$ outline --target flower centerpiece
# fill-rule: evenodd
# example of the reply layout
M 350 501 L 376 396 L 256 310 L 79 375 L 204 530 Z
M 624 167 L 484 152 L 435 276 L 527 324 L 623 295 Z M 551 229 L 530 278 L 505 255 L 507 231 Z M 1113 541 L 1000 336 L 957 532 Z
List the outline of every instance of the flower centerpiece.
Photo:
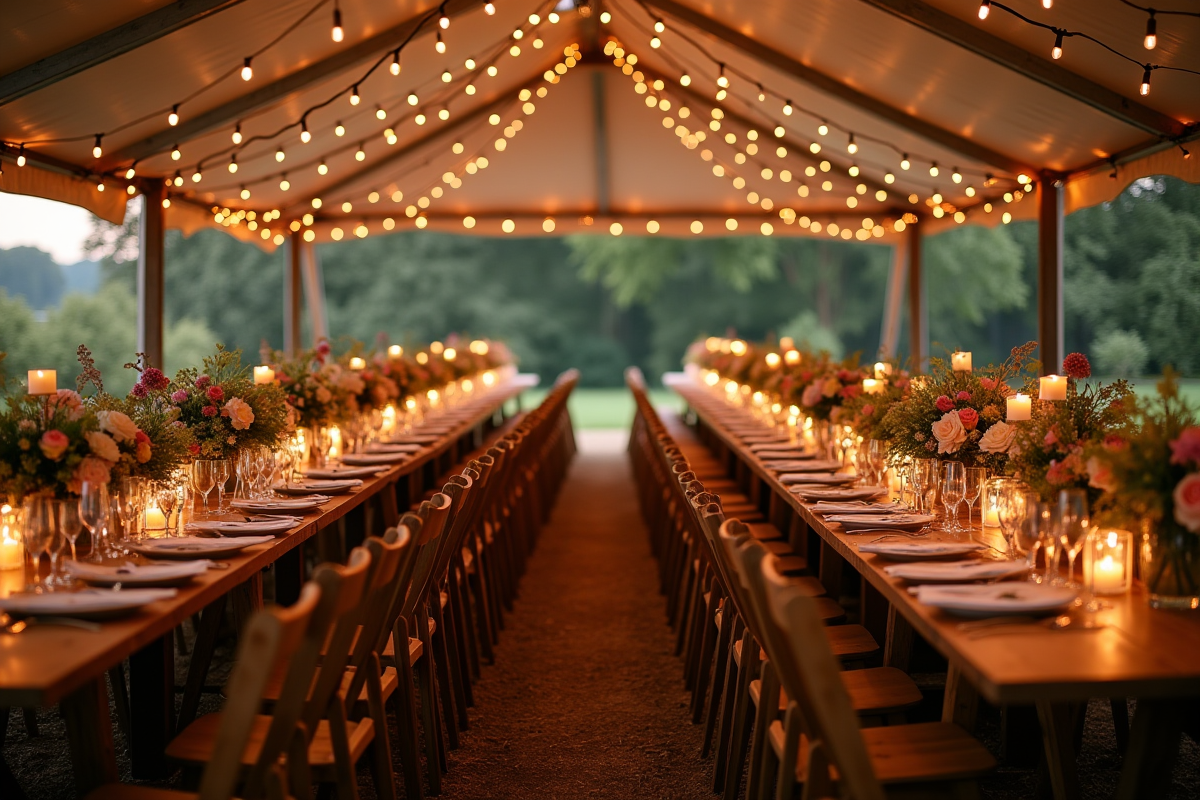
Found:
M 844 401 L 842 406 L 841 421 L 853 428 L 856 434 L 866 440 L 887 438 L 882 424 L 889 410 L 896 404 L 906 399 L 912 382 L 908 371 L 893 365 L 888 373 L 877 369 L 872 391 L 868 392 L 866 388 L 859 394 Z
M 911 380 L 907 396 L 892 405 L 877 428 L 881 438 L 887 439 L 894 454 L 903 457 L 960 461 L 969 466 L 983 466 L 998 472 L 1003 468 L 1017 433 L 1016 427 L 1006 421 L 1006 400 L 1013 392 L 1007 381 L 1019 379 L 1023 374 L 1036 375 L 1037 363 L 1031 356 L 1037 346 L 1035 341 L 1014 348 L 1003 364 L 979 370 L 956 371 L 943 359 L 931 359 L 931 375 Z
M 1083 353 L 1071 353 L 1063 360 L 1063 368 L 1067 378 L 1066 399 L 1059 401 L 1035 399 L 1032 403 L 1030 420 L 1016 425 L 1016 432 L 1006 466 L 1007 472 L 1026 483 L 1046 501 L 1053 501 L 1061 489 L 1072 488 L 1089 489 L 1085 451 L 1110 436 L 1116 442 L 1127 434 L 1127 402 L 1132 395 L 1126 381 L 1120 380 L 1108 385 L 1081 383 L 1091 375 L 1090 363 Z M 1029 379 L 1025 388 L 1030 397 L 1037 398 L 1037 379 Z M 1099 489 L 1090 487 L 1089 502 L 1093 503 L 1098 499 Z
M 1176 376 L 1169 371 L 1157 385 L 1157 396 L 1140 402 L 1131 396 L 1122 397 L 1120 412 L 1129 416 L 1130 424 L 1121 434 L 1107 436 L 1087 449 L 1086 467 L 1090 486 L 1101 491 L 1095 515 L 1101 522 L 1123 526 L 1143 535 L 1141 575 L 1149 590 L 1151 606 L 1194 609 L 1200 607 L 1200 419 L 1180 395 Z
M 191 436 L 189 451 L 193 457 L 203 459 L 227 459 L 233 457 L 239 448 L 257 445 L 274 447 L 288 427 L 288 414 L 284 393 L 279 387 L 270 384 L 256 385 L 241 362 L 240 351 L 230 351 L 218 344 L 216 353 L 204 359 L 202 370 L 191 368 L 181 370 L 167 386 L 157 389 L 147 386 L 145 371 L 139 383 L 145 391 L 135 387 L 132 396 L 165 396 L 178 412 L 178 421 L 186 427 Z
M 842 361 L 835 360 L 821 352 L 810 367 L 804 368 L 796 375 L 799 392 L 793 390 L 790 397 L 785 394 L 785 399 L 791 400 L 807 415 L 818 420 L 838 423 L 844 422 L 843 405 L 863 394 L 862 380 L 868 376 L 859 365 L 857 355 Z
M 293 411 L 296 426 L 315 431 L 336 424 L 343 416 L 348 399 L 341 380 L 342 368 L 330 360 L 331 346 L 323 339 L 316 347 L 289 358 L 280 352 L 267 352 L 266 359 L 274 369 L 276 382 L 284 394 L 287 404 Z

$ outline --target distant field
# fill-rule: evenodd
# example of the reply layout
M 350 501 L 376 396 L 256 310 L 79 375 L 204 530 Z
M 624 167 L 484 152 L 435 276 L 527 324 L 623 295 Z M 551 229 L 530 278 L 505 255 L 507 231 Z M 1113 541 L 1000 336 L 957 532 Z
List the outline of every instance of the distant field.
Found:
M 634 414 L 634 404 L 630 392 L 623 388 L 605 389 L 576 389 L 569 403 L 573 421 L 578 429 L 602 429 L 629 428 Z M 660 389 L 650 392 L 655 405 L 665 405 L 682 410 L 683 404 L 678 395 L 668 390 Z M 1200 380 L 1192 379 L 1181 382 L 1182 393 L 1193 407 L 1200 408 Z M 1155 394 L 1156 378 L 1141 378 L 1132 382 L 1135 390 L 1141 397 Z M 537 404 L 547 392 L 544 388 L 525 392 L 522 396 L 523 406 L 527 408 Z

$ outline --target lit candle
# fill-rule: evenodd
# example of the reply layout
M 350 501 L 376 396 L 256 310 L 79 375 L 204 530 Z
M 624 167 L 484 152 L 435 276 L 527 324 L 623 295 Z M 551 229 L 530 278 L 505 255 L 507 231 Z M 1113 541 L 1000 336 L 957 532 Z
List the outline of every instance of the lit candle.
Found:
M 953 371 L 958 372 L 968 372 L 972 371 L 972 354 L 969 350 L 952 353 L 952 363 Z
M 399 345 L 393 345 L 388 348 L 388 353 L 390 357 L 394 358 L 398 358 L 402 356 L 403 352 L 403 348 Z
M 1067 381 L 1064 376 L 1054 375 L 1048 375 L 1040 378 L 1040 388 L 1039 399 L 1051 401 L 1061 401 L 1066 400 L 1067 386 Z
M 54 395 L 57 391 L 57 375 L 56 370 L 28 370 L 28 395 Z
M 24 568 L 24 548 L 18 533 L 6 522 L 0 529 L 0 570 L 7 570 Z
M 986 527 L 999 527 L 998 506 L 998 499 L 992 496 L 985 504 L 983 510 L 983 525 Z
M 1007 398 L 1007 422 L 1026 421 L 1031 419 L 1031 397 L 1022 393 L 1017 393 Z
M 269 366 L 264 365 L 262 366 L 255 366 L 253 370 L 254 380 L 255 384 L 259 385 L 270 384 L 274 382 L 275 378 L 275 371 Z
M 1098 594 L 1115 594 L 1124 591 L 1124 583 L 1123 566 L 1114 560 L 1113 555 L 1104 555 L 1093 567 L 1093 593 Z
M 874 366 L 874 377 L 881 380 L 886 378 L 892 374 L 892 365 L 885 362 L 876 362 Z
M 156 505 L 152 505 L 146 509 L 145 526 L 145 530 L 164 530 L 167 526 L 167 520 L 163 511 Z
M 1088 538 L 1084 547 L 1084 576 L 1090 580 L 1091 591 L 1096 595 L 1111 595 L 1123 593 L 1128 590 L 1130 585 L 1129 578 L 1132 566 L 1133 538 L 1129 531 L 1111 529 L 1094 531 Z
M 884 390 L 885 380 L 874 378 L 864 378 L 862 383 L 864 393 L 872 395 L 882 393 Z
M 366 363 L 364 359 L 360 357 L 352 357 L 349 362 L 349 369 L 356 371 L 360 371 L 365 369 Z

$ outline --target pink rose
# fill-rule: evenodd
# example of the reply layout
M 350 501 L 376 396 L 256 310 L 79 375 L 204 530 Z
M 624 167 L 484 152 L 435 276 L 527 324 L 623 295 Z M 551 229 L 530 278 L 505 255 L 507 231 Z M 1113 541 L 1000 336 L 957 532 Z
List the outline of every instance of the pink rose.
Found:
M 227 402 L 222 413 L 230 418 L 233 428 L 237 430 L 247 430 L 254 420 L 254 413 L 250 405 L 240 398 L 234 397 Z
M 958 410 L 958 416 L 964 427 L 968 430 L 974 430 L 977 426 L 979 419 L 978 411 L 970 407 Z
M 959 391 L 956 396 L 957 400 L 962 401 L 971 401 L 971 394 L 966 391 Z
M 985 377 L 980 378 L 980 382 L 983 388 L 988 391 L 991 391 L 995 389 L 997 384 L 996 380 L 991 378 Z
M 207 386 L 211 382 L 211 378 L 207 375 L 201 375 L 195 380 L 195 385 L 199 388 L 203 388 Z
M 1017 432 L 1017 427 L 1001 421 L 995 423 L 986 430 L 979 442 L 979 447 L 982 452 L 989 453 L 1007 453 L 1011 448 Z
M 177 404 L 182 404 L 188 400 L 188 394 L 185 390 L 179 389 L 171 395 L 171 400 Z
M 52 429 L 45 432 L 41 437 L 39 441 L 39 446 L 44 456 L 50 460 L 55 461 L 59 460 L 68 448 L 70 443 L 68 437 L 62 432 L 56 429 Z
M 1190 473 L 1182 479 L 1173 492 L 1174 508 L 1174 517 L 1177 522 L 1193 533 L 1200 533 L 1200 473 Z
M 209 405 L 202 408 L 202 414 L 207 417 L 215 417 L 219 412 L 216 406 Z
M 1088 476 L 1088 486 L 1107 492 L 1113 492 L 1117 488 L 1110 464 L 1092 455 L 1086 462 L 1086 469 Z
M 819 404 L 823 396 L 822 391 L 822 385 L 818 382 L 813 382 L 806 387 L 801 396 L 801 405 L 812 408 Z
M 111 464 L 103 459 L 92 456 L 88 456 L 83 458 L 76 468 L 68 485 L 68 489 L 76 494 L 80 492 L 83 483 L 98 484 L 109 483 Z
M 1178 438 L 1168 444 L 1173 452 L 1169 463 L 1183 465 L 1190 462 L 1200 465 L 1200 427 L 1192 426 L 1183 430 Z
M 967 434 L 958 413 L 949 410 L 939 421 L 932 423 L 932 434 L 937 441 L 937 449 L 940 454 L 957 452 L 967 438 Z
M 875 411 L 875 407 L 871 404 L 867 404 L 862 407 L 861 412 L 864 417 L 869 417 L 873 415 Z
M 208 399 L 214 402 L 219 402 L 224 400 L 224 391 L 222 387 L 218 385 L 215 385 L 208 388 L 206 392 L 206 395 Z
M 935 400 L 935 405 L 938 411 L 945 413 L 954 408 L 954 403 L 947 395 L 941 395 Z

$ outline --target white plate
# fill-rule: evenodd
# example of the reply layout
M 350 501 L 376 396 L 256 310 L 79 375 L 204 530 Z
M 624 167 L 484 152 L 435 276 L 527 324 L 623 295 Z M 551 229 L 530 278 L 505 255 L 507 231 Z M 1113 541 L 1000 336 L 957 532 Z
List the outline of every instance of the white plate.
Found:
M 189 532 L 215 533 L 228 537 L 236 537 L 245 535 L 286 533 L 304 522 L 299 518 L 288 516 L 279 516 L 268 520 L 241 521 L 225 520 L 198 520 L 188 524 L 185 529 Z
M 765 467 L 778 472 L 834 472 L 842 466 L 839 461 L 828 459 L 806 459 L 802 460 L 784 460 L 765 463 Z
M 908 506 L 900 503 L 891 502 L 875 503 L 868 503 L 860 501 L 835 502 L 827 501 L 820 501 L 812 505 L 812 511 L 824 515 L 831 514 L 854 515 L 866 514 L 871 515 L 896 512 L 906 513 L 910 510 Z
M 40 615 L 50 615 L 86 619 L 108 619 L 129 614 L 144 606 L 156 601 L 173 598 L 176 594 L 176 589 L 153 589 L 141 588 L 116 591 L 93 589 L 76 592 L 58 592 L 43 594 L 14 594 L 0 600 L 0 608 L 14 618 L 21 618 Z
M 1016 615 L 1049 614 L 1063 610 L 1073 602 L 1077 595 L 1072 589 L 1025 582 L 1010 582 L 995 584 L 948 586 L 918 586 L 916 595 L 919 602 L 940 608 L 955 615 L 974 618 Z
M 188 561 L 171 564 L 157 564 L 139 565 L 131 563 L 123 564 L 97 564 L 67 561 L 65 568 L 72 576 L 91 585 L 111 586 L 119 582 L 124 588 L 135 587 L 158 587 L 179 586 L 189 582 L 195 577 L 206 572 L 210 565 L 204 561 Z
M 143 555 L 159 558 L 194 559 L 201 558 L 205 559 L 226 557 L 235 554 L 248 547 L 273 541 L 275 537 L 271 535 L 263 536 L 223 537 L 210 538 L 186 536 L 173 538 L 149 539 L 129 544 L 130 549 Z
M 366 451 L 369 453 L 414 453 L 423 449 L 423 445 L 415 443 L 374 443 L 367 446 Z
M 830 487 L 821 487 L 809 485 L 790 486 L 790 491 L 799 495 L 807 501 L 869 499 L 886 493 L 888 488 L 881 486 L 870 486 L 846 488 Z
M 935 521 L 936 517 L 932 515 L 911 513 L 884 513 L 882 514 L 838 514 L 827 516 L 826 521 L 840 524 L 846 531 L 877 528 L 890 528 L 909 531 L 921 528 L 930 524 Z
M 387 444 L 404 444 L 408 443 L 423 444 L 429 444 L 436 443 L 441 437 L 435 434 L 425 434 L 416 433 L 412 434 L 397 436 L 387 440 Z
M 267 514 L 291 514 L 317 509 L 321 504 L 331 501 L 331 497 L 323 495 L 314 495 L 300 498 L 260 499 L 236 499 L 229 502 L 232 507 L 243 511 Z
M 950 562 L 913 562 L 885 566 L 883 570 L 888 575 L 913 583 L 968 583 L 973 581 L 998 579 L 1025 574 L 1029 570 L 1025 561 L 991 560 L 966 560 Z
M 960 558 L 984 550 L 986 546 L 973 542 L 925 541 L 917 541 L 898 537 L 882 541 L 865 543 L 858 548 L 861 553 L 873 553 L 893 561 L 920 561 L 934 559 L 947 559 Z
M 749 451 L 756 453 L 761 453 L 775 451 L 781 451 L 802 450 L 804 449 L 788 441 L 775 441 L 771 442 L 749 444 Z
M 315 468 L 309 468 L 304 472 L 305 477 L 312 479 L 339 479 L 373 477 L 381 473 L 381 468 L 369 466 L 363 467 L 355 467 L 338 465 L 333 467 Z
M 831 486 L 844 486 L 859 480 L 859 475 L 844 473 L 809 473 L 786 473 L 778 476 L 778 480 L 785 484 L 801 484 Z
M 811 460 L 817 458 L 817 453 L 799 448 L 795 449 L 761 451 L 756 453 L 757 458 L 770 468 L 775 466 L 773 462 L 786 461 L 790 462 Z
M 402 452 L 388 453 L 345 454 L 340 458 L 344 464 L 356 466 L 381 465 L 389 465 L 404 461 L 410 458 L 410 454 Z
M 301 496 L 319 494 L 338 494 L 347 492 L 362 485 L 362 479 L 344 479 L 342 480 L 304 480 L 298 483 L 275 484 L 272 488 L 277 493 Z

